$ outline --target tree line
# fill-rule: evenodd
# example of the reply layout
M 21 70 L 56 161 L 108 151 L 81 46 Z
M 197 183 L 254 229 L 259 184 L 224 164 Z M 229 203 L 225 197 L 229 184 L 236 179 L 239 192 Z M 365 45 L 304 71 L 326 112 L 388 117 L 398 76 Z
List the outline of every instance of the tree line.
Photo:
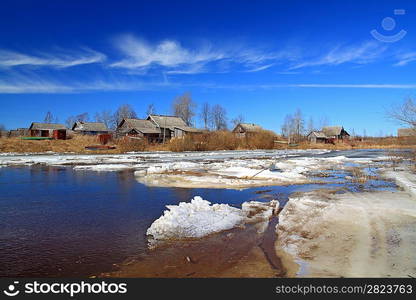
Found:
M 193 99 L 191 93 L 185 93 L 173 99 L 171 110 L 172 115 L 182 118 L 188 126 L 195 127 L 195 119 L 198 117 L 205 130 L 224 130 L 228 129 L 228 121 L 227 112 L 225 108 L 219 104 L 211 105 L 208 103 L 203 103 L 199 111 L 197 104 Z M 96 113 L 92 118 L 88 112 L 87 112 L 67 117 L 64 124 L 71 129 L 76 122 L 99 122 L 104 123 L 109 129 L 115 129 L 122 120 L 128 118 L 140 118 L 131 104 L 121 104 L 115 112 L 108 110 L 104 110 Z M 58 119 L 49 111 L 45 114 L 44 123 L 59 123 Z M 153 114 L 157 114 L 157 112 L 154 104 L 149 104 L 146 111 L 146 117 Z M 244 121 L 243 116 L 241 115 L 231 120 L 232 126 Z

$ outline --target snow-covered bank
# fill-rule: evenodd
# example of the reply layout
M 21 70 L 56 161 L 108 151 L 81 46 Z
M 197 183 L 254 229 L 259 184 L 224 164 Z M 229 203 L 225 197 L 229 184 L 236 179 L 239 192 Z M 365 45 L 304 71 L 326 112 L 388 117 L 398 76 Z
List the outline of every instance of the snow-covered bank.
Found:
M 272 201 L 268 203 L 256 202 L 248 202 L 243 204 L 241 209 L 235 208 L 225 204 L 212 204 L 208 201 L 204 200 L 197 195 L 189 204 L 183 202 L 176 206 L 167 206 L 168 210 L 165 211 L 163 216 L 156 220 L 146 232 L 151 237 L 151 244 L 166 240 L 174 240 L 188 238 L 200 238 L 215 233 L 231 229 L 249 223 L 259 225 L 258 229 L 260 233 L 265 230 L 265 224 L 267 225 L 269 220 L 277 210 L 279 206 L 278 201 Z
M 416 198 L 416 175 L 408 170 L 396 171 L 389 170 L 389 171 L 384 172 L 384 176 L 390 179 L 395 180 L 398 185 L 411 194 Z
M 279 216 L 280 223 L 277 228 L 278 239 L 276 243 L 276 251 L 283 254 L 283 261 L 291 276 L 314 277 L 399 277 L 416 276 L 416 261 L 413 256 L 416 251 L 416 201 L 409 193 L 397 192 L 377 192 L 373 193 L 350 193 L 338 195 L 332 195 L 316 193 L 309 193 L 299 197 L 292 197 Z

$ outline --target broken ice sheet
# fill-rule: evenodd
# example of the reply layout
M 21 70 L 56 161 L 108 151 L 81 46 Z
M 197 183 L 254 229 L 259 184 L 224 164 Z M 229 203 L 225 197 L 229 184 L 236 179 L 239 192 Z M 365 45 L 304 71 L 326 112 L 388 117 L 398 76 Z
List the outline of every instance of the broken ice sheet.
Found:
M 208 201 L 196 196 L 188 203 L 182 202 L 178 205 L 167 206 L 168 210 L 166 210 L 162 216 L 154 222 L 147 231 L 149 238 L 149 247 L 152 249 L 164 241 L 185 239 L 190 238 L 200 238 L 215 233 L 231 229 L 248 223 L 257 225 L 257 228 L 260 234 L 265 230 L 270 219 L 278 209 L 279 205 L 278 201 L 272 201 L 268 203 L 256 202 L 247 202 L 242 204 L 242 209 L 232 207 L 226 204 L 212 204 Z

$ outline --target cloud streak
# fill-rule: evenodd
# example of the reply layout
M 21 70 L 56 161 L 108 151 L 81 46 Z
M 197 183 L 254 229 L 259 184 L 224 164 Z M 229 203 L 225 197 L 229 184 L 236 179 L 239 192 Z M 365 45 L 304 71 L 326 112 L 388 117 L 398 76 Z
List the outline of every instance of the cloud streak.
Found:
M 134 70 L 149 71 L 157 69 L 168 74 L 187 74 L 210 73 L 223 73 L 237 70 L 255 72 L 267 69 L 274 65 L 278 61 L 288 59 L 293 55 L 288 51 L 266 51 L 236 44 L 230 45 L 231 44 L 214 47 L 211 43 L 206 43 L 195 48 L 186 48 L 177 41 L 168 39 L 153 44 L 132 35 L 121 35 L 114 40 L 114 47 L 119 50 L 122 58 L 110 64 L 110 67 Z
M 289 68 L 289 70 L 294 70 L 308 67 L 325 66 L 336 66 L 347 63 L 361 64 L 366 64 L 371 63 L 380 58 L 385 51 L 386 51 L 387 47 L 376 42 L 371 41 L 369 42 L 365 42 L 359 45 L 347 46 L 342 47 L 338 46 L 330 50 L 325 54 L 316 58 L 301 61 L 296 63 Z
M 55 68 L 67 68 L 76 66 L 103 62 L 107 57 L 103 54 L 88 48 L 84 48 L 82 51 L 74 52 L 63 51 L 60 53 L 45 53 L 37 55 L 31 55 L 4 49 L 0 49 L 0 67 L 5 68 L 10 68 L 22 66 L 50 67 Z
M 398 61 L 399 60 L 394 66 L 404 66 L 414 61 L 416 61 L 416 52 L 409 52 L 407 53 L 401 54 L 397 56 Z

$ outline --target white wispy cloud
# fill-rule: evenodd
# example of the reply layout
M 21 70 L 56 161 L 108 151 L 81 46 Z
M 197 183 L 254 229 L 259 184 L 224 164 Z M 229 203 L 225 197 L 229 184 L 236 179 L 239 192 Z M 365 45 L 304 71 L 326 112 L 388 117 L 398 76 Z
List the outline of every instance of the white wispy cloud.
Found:
M 149 71 L 155 68 L 163 69 L 161 70 L 168 74 L 185 74 L 210 73 L 223 73 L 237 70 L 254 72 L 264 70 L 273 66 L 278 61 L 284 61 L 294 55 L 289 51 L 279 51 L 256 49 L 237 43 L 235 44 L 227 43 L 220 46 L 205 42 L 198 47 L 191 48 L 185 47 L 177 41 L 168 39 L 155 43 L 151 43 L 140 38 L 130 35 L 121 35 L 114 40 L 115 47 L 120 51 L 122 58 L 109 65 L 112 67 L 128 69 L 143 70 Z
M 342 46 L 338 46 L 331 49 L 326 53 L 315 58 L 304 59 L 301 61 L 297 62 L 290 67 L 289 70 L 293 70 L 307 67 L 326 66 L 335 66 L 347 63 L 362 64 L 367 64 L 375 61 L 380 58 L 387 48 L 386 46 L 374 41 L 368 41 L 370 42 L 365 42 L 359 45 Z
M 368 83 L 360 84 L 308 83 L 299 83 L 289 84 L 281 83 L 259 84 L 246 84 L 238 85 L 229 84 L 227 85 L 210 82 L 195 82 L 189 83 L 166 81 L 146 81 L 135 79 L 117 79 L 113 78 L 104 80 L 100 79 L 93 80 L 86 82 L 81 82 L 65 80 L 63 81 L 21 76 L 10 79 L 0 79 L 0 94 L 60 94 L 93 92 L 136 91 L 144 91 L 166 89 L 177 89 L 192 88 L 215 89 L 244 90 L 259 90 L 293 88 L 328 88 L 355 89 L 416 89 L 416 84 L 378 84 Z
M 211 47 L 207 46 L 200 49 L 192 50 L 182 47 L 179 42 L 172 40 L 165 40 L 154 45 L 147 42 L 132 35 L 122 35 L 116 39 L 115 45 L 125 57 L 121 60 L 111 64 L 112 67 L 129 68 L 127 69 L 143 68 L 153 65 L 157 65 L 171 68 L 179 66 L 214 61 L 224 58 L 223 54 L 217 51 L 214 51 Z
M 57 68 L 66 68 L 75 66 L 102 62 L 106 59 L 106 55 L 88 48 L 83 48 L 79 51 L 59 51 L 56 53 L 41 53 L 36 55 L 32 54 L 27 54 L 5 49 L 0 49 L 0 67 L 7 68 L 22 66 L 52 67 Z
M 414 61 L 416 61 L 416 52 L 407 52 L 409 53 L 405 53 L 397 55 L 398 62 L 393 65 L 395 66 L 404 66 Z

